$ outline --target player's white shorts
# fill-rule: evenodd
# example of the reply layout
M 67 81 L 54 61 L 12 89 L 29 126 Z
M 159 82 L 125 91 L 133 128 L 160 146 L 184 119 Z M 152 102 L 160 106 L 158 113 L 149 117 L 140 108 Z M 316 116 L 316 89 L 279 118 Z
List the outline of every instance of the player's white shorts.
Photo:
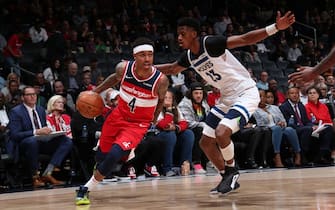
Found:
M 231 129 L 233 133 L 237 132 L 241 128 L 245 126 L 251 116 L 255 111 L 258 107 L 258 105 L 260 100 L 258 88 L 256 87 L 249 89 L 245 91 L 240 95 L 233 99 L 222 99 L 222 103 L 214 106 L 210 111 L 206 119 L 206 125 L 203 131 L 203 134 L 210 137 L 215 138 L 215 129 L 219 124 L 223 124 Z

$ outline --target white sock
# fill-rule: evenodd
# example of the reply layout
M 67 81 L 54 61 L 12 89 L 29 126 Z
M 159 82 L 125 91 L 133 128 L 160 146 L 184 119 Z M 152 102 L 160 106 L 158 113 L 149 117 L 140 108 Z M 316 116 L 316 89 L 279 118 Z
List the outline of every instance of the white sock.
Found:
M 85 187 L 88 187 L 88 191 L 90 191 L 94 189 L 99 183 L 99 181 L 95 179 L 94 175 L 93 174 L 89 181 L 85 184 Z

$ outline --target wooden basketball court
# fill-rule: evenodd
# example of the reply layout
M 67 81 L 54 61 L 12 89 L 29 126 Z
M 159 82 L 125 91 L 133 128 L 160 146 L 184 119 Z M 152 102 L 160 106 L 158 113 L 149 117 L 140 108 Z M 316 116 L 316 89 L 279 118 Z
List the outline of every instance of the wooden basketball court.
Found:
M 90 193 L 91 205 L 85 206 L 75 206 L 74 202 L 75 192 L 75 187 L 44 190 L 38 190 L 25 192 L 0 194 L 0 203 L 1 209 L 12 210 L 17 209 L 32 210 L 46 209 L 69 210 L 73 209 L 80 210 L 108 210 L 113 209 L 117 210 L 130 209 L 193 209 L 217 209 L 250 210 L 268 209 L 275 210 L 277 209 L 284 210 L 290 209 L 331 210 L 335 209 L 335 167 L 322 167 L 320 168 L 296 169 L 241 171 L 241 175 L 239 181 L 241 185 L 240 189 L 225 196 L 217 197 L 210 197 L 208 192 L 211 188 L 216 186 L 220 180 L 220 176 L 215 174 L 210 175 L 166 178 L 164 177 L 140 181 L 131 181 L 111 182 L 105 181 L 94 191 Z

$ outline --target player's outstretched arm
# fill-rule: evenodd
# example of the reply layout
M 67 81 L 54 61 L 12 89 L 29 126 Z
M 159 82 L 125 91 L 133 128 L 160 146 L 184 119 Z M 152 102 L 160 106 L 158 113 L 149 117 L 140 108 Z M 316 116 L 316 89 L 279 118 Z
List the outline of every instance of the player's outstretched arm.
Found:
M 254 44 L 274 34 L 280 30 L 285 30 L 295 22 L 295 18 L 294 14 L 290 11 L 286 12 L 284 16 L 281 16 L 281 14 L 278 10 L 276 19 L 276 23 L 273 24 L 261 29 L 254 30 L 244 34 L 231 36 L 227 38 L 227 48 L 231 49 L 234 48 L 249 45 Z
M 185 67 L 180 66 L 177 61 L 176 61 L 172 63 L 160 64 L 155 65 L 156 68 L 164 74 L 167 75 L 175 75 L 184 70 L 185 70 Z
M 125 69 L 125 62 L 119 62 L 121 63 L 117 64 L 115 71 L 115 73 L 114 73 L 109 76 L 98 86 L 92 91 L 99 93 L 100 93 L 105 90 L 111 87 L 113 87 L 120 82 L 124 73 Z
M 157 85 L 157 89 L 156 91 L 158 95 L 159 98 L 158 101 L 154 114 L 152 123 L 155 124 L 156 124 L 157 119 L 163 108 L 164 103 L 164 99 L 168 88 L 169 86 L 169 80 L 166 75 L 163 74 L 159 80 Z
M 295 83 L 299 83 L 299 84 L 308 82 L 315 79 L 317 76 L 334 67 L 335 63 L 335 46 L 334 46 L 328 55 L 318 64 L 314 67 L 303 66 L 298 68 L 298 72 L 293 73 L 288 76 L 289 78 L 289 82 Z

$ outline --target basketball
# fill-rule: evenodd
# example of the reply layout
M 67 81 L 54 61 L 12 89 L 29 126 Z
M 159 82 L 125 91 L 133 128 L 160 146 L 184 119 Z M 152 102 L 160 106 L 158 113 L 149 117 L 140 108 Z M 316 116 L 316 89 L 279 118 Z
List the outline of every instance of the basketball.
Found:
M 98 116 L 102 114 L 104 107 L 104 102 L 102 98 L 98 93 L 91 91 L 84 91 L 79 94 L 79 95 L 76 102 L 76 108 L 79 112 L 80 114 L 86 118 L 92 119 L 93 118 Z

